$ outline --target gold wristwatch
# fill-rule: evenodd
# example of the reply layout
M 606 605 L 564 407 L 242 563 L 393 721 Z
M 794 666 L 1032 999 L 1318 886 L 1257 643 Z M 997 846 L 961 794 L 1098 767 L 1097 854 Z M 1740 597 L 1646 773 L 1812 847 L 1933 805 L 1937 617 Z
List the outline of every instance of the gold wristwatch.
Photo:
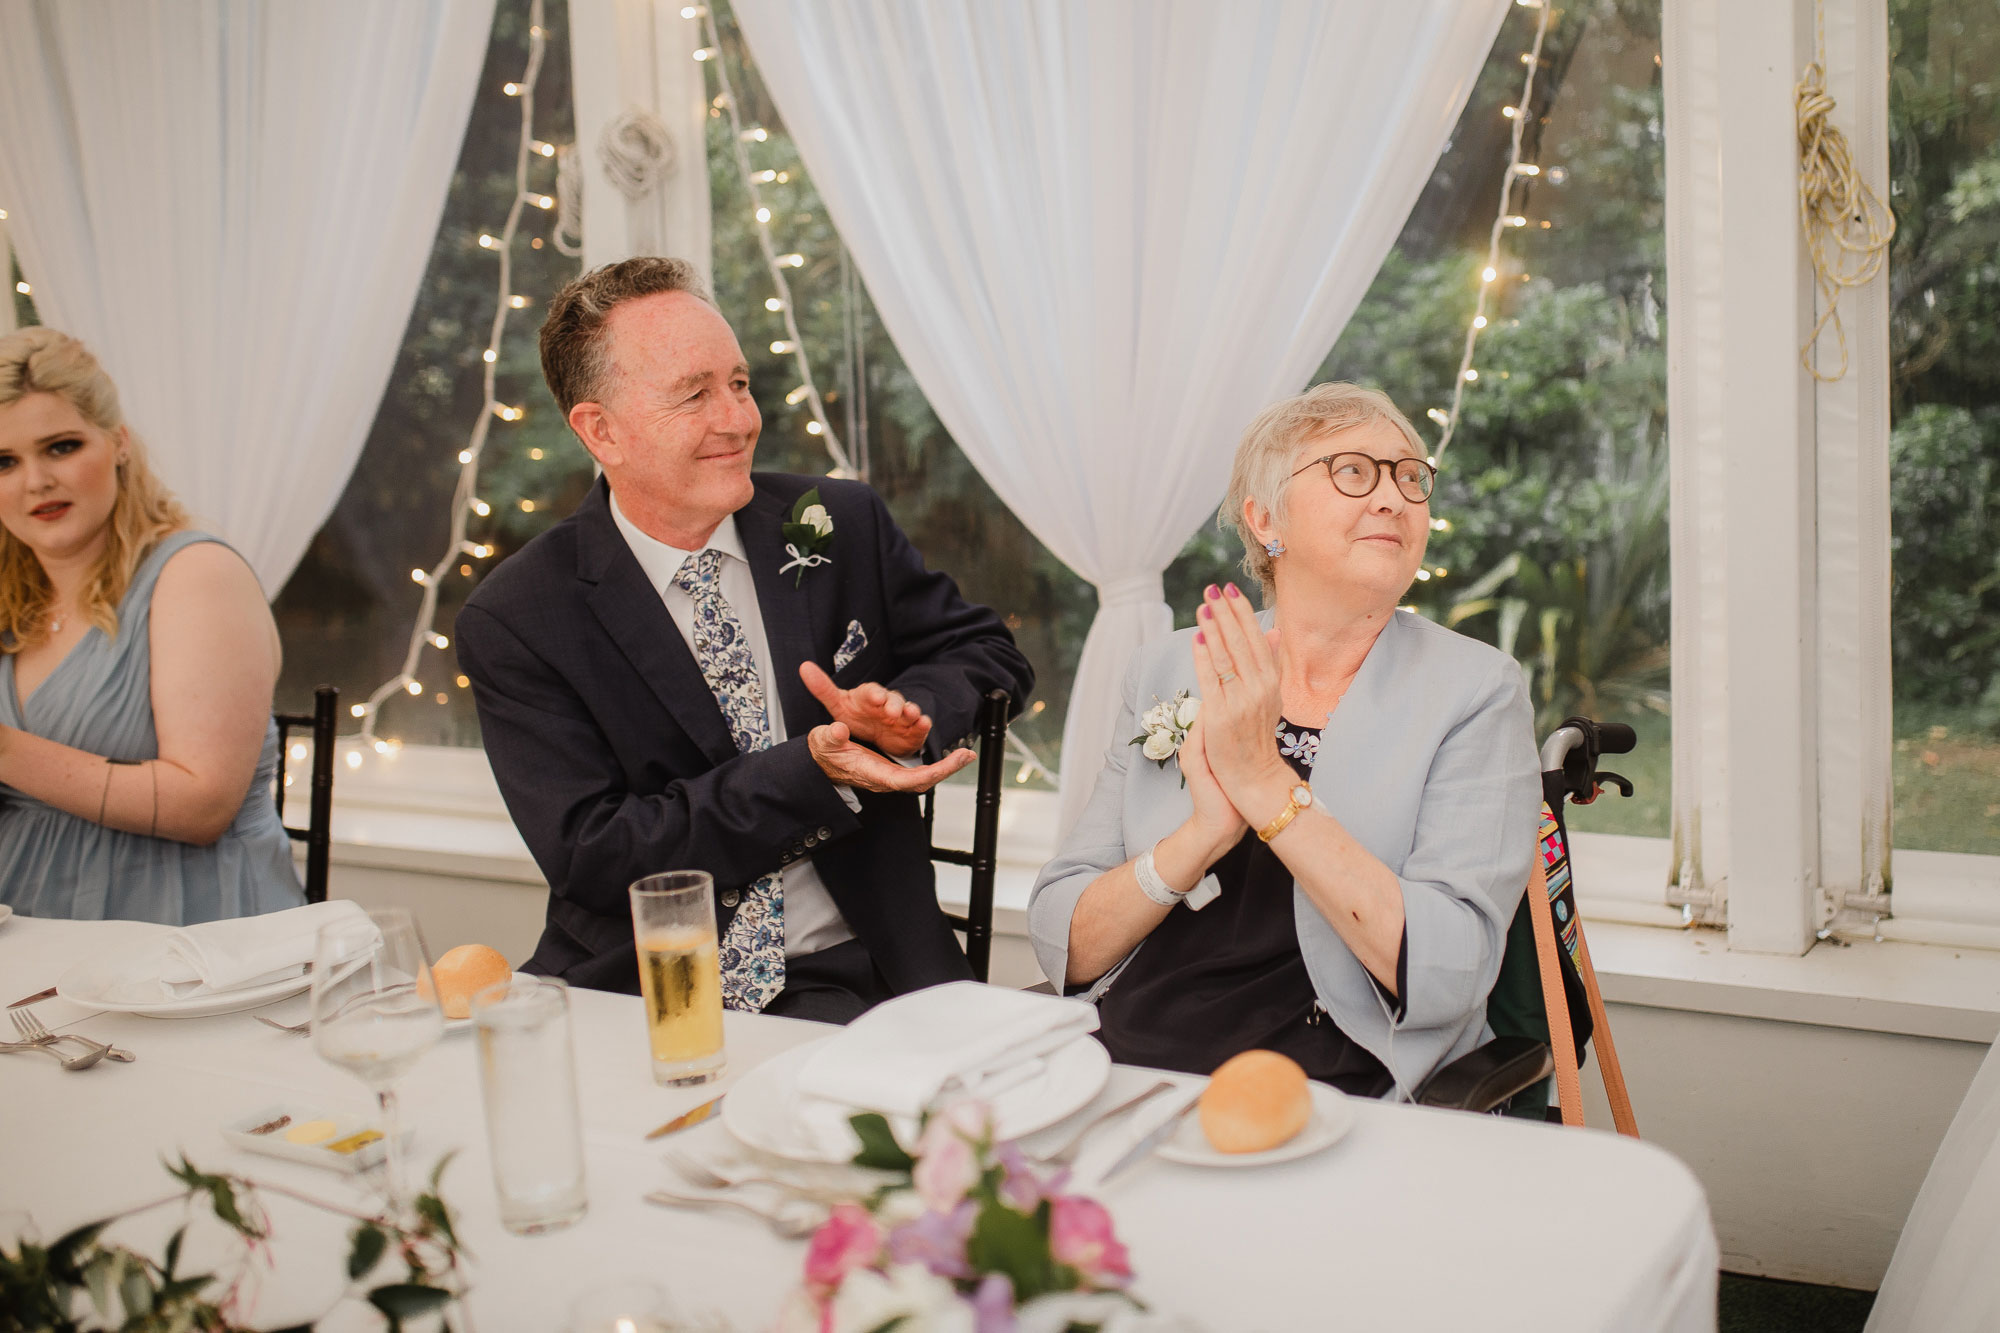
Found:
M 1300 811 L 1313 805 L 1313 795 L 1309 786 L 1299 782 L 1290 789 L 1288 803 L 1285 809 L 1268 824 L 1258 830 L 1258 836 L 1262 842 L 1269 843 L 1289 825 Z

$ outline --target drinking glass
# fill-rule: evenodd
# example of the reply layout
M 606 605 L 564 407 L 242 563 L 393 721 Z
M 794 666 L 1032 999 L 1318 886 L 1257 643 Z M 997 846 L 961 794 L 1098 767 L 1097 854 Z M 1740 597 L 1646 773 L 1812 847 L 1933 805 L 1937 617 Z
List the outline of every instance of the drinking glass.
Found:
M 636 880 L 629 889 L 655 1083 L 666 1086 L 703 1084 L 720 1076 L 725 1065 L 717 931 L 711 874 L 700 871 L 671 871 Z
M 502 1226 L 520 1235 L 563 1228 L 583 1216 L 587 1206 L 568 989 L 561 979 L 521 977 L 482 989 L 472 1000 L 486 1123 Z
M 444 1022 L 420 932 L 408 909 L 370 908 L 365 919 L 351 918 L 321 928 L 317 935 L 312 987 L 312 1035 L 318 1055 L 354 1074 L 377 1094 L 386 1142 L 385 1189 L 392 1208 L 400 1207 L 404 1198 L 402 1144 L 394 1085 L 441 1036 Z M 370 950 L 370 940 L 379 938 L 379 945 Z
M 615 1281 L 586 1292 L 572 1301 L 563 1333 L 666 1333 L 674 1327 L 674 1307 L 664 1291 L 653 1283 L 635 1279 Z

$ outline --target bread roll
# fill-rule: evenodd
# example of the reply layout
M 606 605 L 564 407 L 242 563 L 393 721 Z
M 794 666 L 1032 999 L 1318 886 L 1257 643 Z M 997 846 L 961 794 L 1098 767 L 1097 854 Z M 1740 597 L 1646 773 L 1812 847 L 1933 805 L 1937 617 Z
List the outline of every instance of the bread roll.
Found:
M 480 944 L 465 944 L 449 950 L 431 968 L 446 1019 L 464 1019 L 469 1017 L 472 997 L 485 987 L 509 980 L 513 969 L 498 951 Z
M 1199 1122 L 1210 1145 L 1223 1153 L 1254 1153 L 1274 1148 L 1292 1139 L 1307 1123 L 1312 1111 L 1307 1075 L 1296 1062 L 1277 1052 L 1255 1049 L 1236 1055 L 1216 1069 L 1199 1100 Z

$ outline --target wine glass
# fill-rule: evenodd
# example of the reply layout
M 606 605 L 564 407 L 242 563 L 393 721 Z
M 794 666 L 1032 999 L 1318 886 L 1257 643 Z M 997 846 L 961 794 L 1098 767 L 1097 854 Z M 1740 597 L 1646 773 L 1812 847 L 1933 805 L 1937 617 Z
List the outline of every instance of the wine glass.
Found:
M 375 1091 L 380 1106 L 385 1146 L 386 1191 L 391 1208 L 400 1208 L 404 1197 L 402 1147 L 394 1085 L 442 1035 L 444 1022 L 420 932 L 410 911 L 400 908 L 370 908 L 365 919 L 351 917 L 318 930 L 312 983 L 312 1035 L 320 1057 L 349 1071 Z

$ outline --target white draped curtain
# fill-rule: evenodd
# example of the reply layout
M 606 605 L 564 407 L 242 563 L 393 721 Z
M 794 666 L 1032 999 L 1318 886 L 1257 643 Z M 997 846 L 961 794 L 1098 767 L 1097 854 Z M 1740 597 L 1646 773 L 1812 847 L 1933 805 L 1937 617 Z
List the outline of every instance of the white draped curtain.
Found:
M 118 384 L 128 420 L 147 442 L 157 471 L 207 527 L 236 545 L 274 596 L 341 493 L 372 423 L 430 252 L 485 54 L 494 0 L 345 0 L 341 3 L 272 4 L 254 0 L 0 0 L 0 203 L 42 319 L 89 342 Z
M 1099 603 L 1072 689 L 1061 764 L 1065 831 L 1088 796 L 1112 736 L 1122 674 L 1135 649 L 1172 628 L 1160 575 L 1221 498 L 1238 434 L 1260 407 L 1301 388 L 1333 344 L 1390 248 L 1455 123 L 1507 8 L 1507 0 L 1010 0 L 735 0 L 734 7 L 771 94 L 895 342 L 947 429 L 1001 498 L 1057 556 L 1098 588 Z

